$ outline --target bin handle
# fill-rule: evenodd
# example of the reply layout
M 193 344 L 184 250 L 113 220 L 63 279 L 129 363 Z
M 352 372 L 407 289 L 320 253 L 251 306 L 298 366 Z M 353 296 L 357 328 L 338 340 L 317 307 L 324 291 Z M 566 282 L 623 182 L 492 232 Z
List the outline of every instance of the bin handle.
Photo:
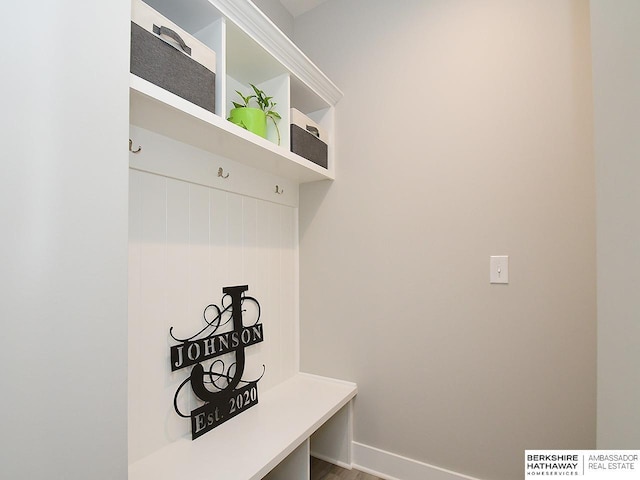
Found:
M 175 40 L 186 54 L 191 56 L 191 48 L 187 46 L 183 39 L 182 39 L 178 33 L 164 26 L 157 27 L 154 23 L 153 28 L 153 32 L 159 36 L 165 35 Z
M 306 125 L 306 130 L 318 138 L 320 138 L 320 134 L 318 128 L 315 127 L 310 125 Z

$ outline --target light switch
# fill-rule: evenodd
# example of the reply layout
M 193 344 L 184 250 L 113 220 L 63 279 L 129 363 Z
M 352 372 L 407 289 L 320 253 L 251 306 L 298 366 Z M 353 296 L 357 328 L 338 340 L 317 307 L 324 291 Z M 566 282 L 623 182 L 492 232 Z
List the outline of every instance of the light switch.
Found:
M 509 256 L 490 256 L 490 283 L 495 284 L 509 284 Z

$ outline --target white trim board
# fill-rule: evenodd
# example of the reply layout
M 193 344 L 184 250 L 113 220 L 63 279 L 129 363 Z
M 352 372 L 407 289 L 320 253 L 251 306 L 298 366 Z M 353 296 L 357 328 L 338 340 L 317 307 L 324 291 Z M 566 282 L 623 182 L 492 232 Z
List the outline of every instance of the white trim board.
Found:
M 352 450 L 353 468 L 379 477 L 388 480 L 482 480 L 475 477 L 468 476 L 411 459 L 373 447 L 356 442 L 352 442 Z
M 331 457 L 324 455 L 318 453 L 312 450 L 310 452 L 310 456 L 331 464 L 332 464 L 347 470 L 352 470 L 353 468 L 352 464 L 346 463 Z

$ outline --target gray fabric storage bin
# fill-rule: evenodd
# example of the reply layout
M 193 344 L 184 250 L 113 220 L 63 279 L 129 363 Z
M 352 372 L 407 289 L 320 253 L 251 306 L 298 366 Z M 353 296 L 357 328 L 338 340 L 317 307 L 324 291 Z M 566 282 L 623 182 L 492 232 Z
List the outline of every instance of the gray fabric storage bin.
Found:
M 291 137 L 291 151 L 324 168 L 328 168 L 328 145 L 311 133 L 295 124 L 291 124 L 291 129 L 290 133 Z
M 295 108 L 291 108 L 290 113 L 291 129 L 290 127 L 291 150 L 294 153 L 324 168 L 328 168 L 328 137 L 327 133 L 322 127 L 307 116 Z
M 131 21 L 131 45 L 130 72 L 211 112 L 215 111 L 215 71 L 215 53 L 210 50 L 204 54 L 214 59 L 213 65 L 206 67 L 190 56 L 193 52 L 193 57 L 201 56 L 205 46 L 143 3 L 135 0 L 132 19 L 140 18 L 139 22 L 145 24 L 141 26 L 137 22 Z M 183 49 L 189 52 L 184 54 Z

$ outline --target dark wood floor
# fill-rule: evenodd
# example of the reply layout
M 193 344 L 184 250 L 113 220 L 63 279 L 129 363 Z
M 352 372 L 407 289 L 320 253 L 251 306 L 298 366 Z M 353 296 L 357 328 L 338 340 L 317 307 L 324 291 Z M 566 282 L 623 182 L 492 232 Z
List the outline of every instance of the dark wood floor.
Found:
M 355 470 L 347 470 L 323 461 L 313 457 L 311 457 L 311 480 L 383 480 L 372 475 Z

